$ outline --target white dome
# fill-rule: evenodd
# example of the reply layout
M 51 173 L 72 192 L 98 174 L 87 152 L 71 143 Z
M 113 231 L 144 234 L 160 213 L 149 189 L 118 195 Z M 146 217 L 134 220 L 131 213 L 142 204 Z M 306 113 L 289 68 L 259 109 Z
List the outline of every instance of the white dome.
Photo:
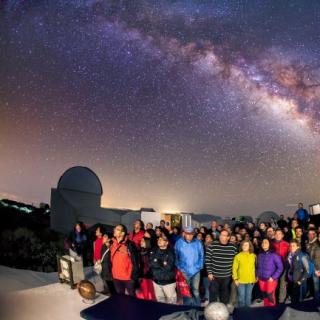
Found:
M 78 191 L 85 192 L 98 195 L 102 195 L 103 191 L 101 183 L 97 175 L 90 169 L 86 167 L 77 166 L 69 169 L 65 171 L 63 175 L 60 177 L 57 188 L 60 189 L 73 190 Z

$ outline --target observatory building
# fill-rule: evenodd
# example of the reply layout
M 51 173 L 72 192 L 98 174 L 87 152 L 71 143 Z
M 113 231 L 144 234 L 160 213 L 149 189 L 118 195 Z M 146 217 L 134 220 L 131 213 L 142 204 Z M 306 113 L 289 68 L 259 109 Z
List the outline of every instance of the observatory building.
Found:
M 262 222 L 267 223 L 271 223 L 273 221 L 278 221 L 280 218 L 278 214 L 272 211 L 263 211 L 257 218 L 257 223 L 261 223 Z
M 82 221 L 88 226 L 93 225 L 99 222 L 103 224 L 112 226 L 121 223 L 131 229 L 133 221 L 140 218 L 140 211 L 101 208 L 101 198 L 103 193 L 103 189 L 100 181 L 97 175 L 89 168 L 80 166 L 76 166 L 69 169 L 63 173 L 58 182 L 57 188 L 51 188 L 51 229 L 65 233 L 70 231 L 78 220 Z

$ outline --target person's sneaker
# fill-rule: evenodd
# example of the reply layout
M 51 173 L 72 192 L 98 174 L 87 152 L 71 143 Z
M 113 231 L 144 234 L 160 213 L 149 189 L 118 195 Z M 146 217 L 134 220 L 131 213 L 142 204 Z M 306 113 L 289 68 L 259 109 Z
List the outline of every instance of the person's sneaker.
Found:
M 263 306 L 263 300 L 259 299 L 257 299 L 253 301 L 251 305 L 251 307 L 256 307 Z
M 201 307 L 205 307 L 210 303 L 208 302 L 210 301 L 206 300 L 202 302 L 201 303 Z
M 253 304 L 259 304 L 263 302 L 263 300 L 261 299 L 257 299 L 253 301 Z

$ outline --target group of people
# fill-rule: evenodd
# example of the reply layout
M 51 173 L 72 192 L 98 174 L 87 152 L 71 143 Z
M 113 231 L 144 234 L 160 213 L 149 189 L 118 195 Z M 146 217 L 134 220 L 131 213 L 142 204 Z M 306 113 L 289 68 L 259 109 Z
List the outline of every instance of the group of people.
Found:
M 181 232 L 177 226 L 168 231 L 163 220 L 156 228 L 150 222 L 145 226 L 141 220 L 136 220 L 132 231 L 128 233 L 126 227 L 121 224 L 115 226 L 113 235 L 103 232 L 102 227 L 97 227 L 94 245 L 93 262 L 100 261 L 102 266 L 101 278 L 104 282 L 104 293 L 111 295 L 115 293 L 136 296 L 140 298 L 173 304 L 177 303 L 196 306 L 204 306 L 211 302 L 219 301 L 227 305 L 242 307 L 250 306 L 253 300 L 263 300 L 264 306 L 273 306 L 291 299 L 292 304 L 301 301 L 308 295 L 320 300 L 319 284 L 320 274 L 320 227 L 310 222 L 306 211 L 301 203 L 293 219 L 287 222 L 282 215 L 279 221 L 273 221 L 272 225 L 262 221 L 257 227 L 254 223 L 237 224 L 232 228 L 228 224 L 218 225 L 217 221 L 212 221 L 210 230 L 203 226 L 199 228 L 185 227 Z M 77 234 L 74 239 L 84 239 Z

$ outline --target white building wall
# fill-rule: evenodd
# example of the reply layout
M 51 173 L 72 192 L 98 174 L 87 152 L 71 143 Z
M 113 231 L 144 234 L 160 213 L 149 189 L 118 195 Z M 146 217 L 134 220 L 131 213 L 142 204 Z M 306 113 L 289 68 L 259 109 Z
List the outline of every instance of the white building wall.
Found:
M 161 215 L 161 213 L 157 212 L 152 212 L 142 211 L 141 214 L 141 219 L 146 225 L 149 222 L 151 222 L 153 225 L 155 227 L 160 225 Z

